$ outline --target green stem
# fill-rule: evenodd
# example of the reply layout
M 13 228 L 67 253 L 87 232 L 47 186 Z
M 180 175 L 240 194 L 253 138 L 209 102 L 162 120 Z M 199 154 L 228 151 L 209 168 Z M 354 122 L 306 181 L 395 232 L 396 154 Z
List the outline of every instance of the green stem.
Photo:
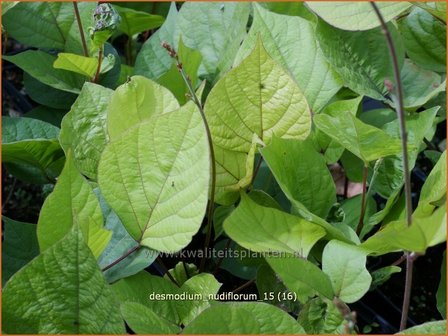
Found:
M 96 72 L 95 76 L 93 80 L 94 83 L 97 83 L 99 79 L 99 76 L 101 68 L 103 55 L 103 47 L 100 47 L 98 55 L 98 63 Z
M 74 11 L 75 11 L 75 15 L 79 30 L 80 34 L 81 42 L 82 42 L 83 52 L 85 57 L 89 57 L 88 49 L 86 41 L 84 32 L 80 15 L 77 2 L 75 1 L 73 1 Z
M 407 147 L 407 140 L 406 125 L 403 101 L 403 92 L 400 74 L 400 68 L 398 64 L 398 60 L 394 44 L 390 33 L 386 23 L 380 11 L 375 3 L 371 1 L 371 5 L 377 16 L 385 36 L 393 66 L 394 78 L 396 85 L 396 109 L 399 122 L 402 147 L 405 197 L 406 219 L 407 226 L 412 225 L 412 209 L 411 186 L 409 163 Z M 406 276 L 404 294 L 402 309 L 402 314 L 400 324 L 400 331 L 406 328 L 408 314 L 409 310 L 412 285 L 413 258 L 411 258 L 410 253 L 406 253 L 407 259 Z
M 368 172 L 368 167 L 366 163 L 363 169 L 363 171 L 362 190 L 361 209 L 358 225 L 356 231 L 356 233 L 359 237 L 360 235 L 364 225 L 364 221 L 366 205 L 367 182 Z

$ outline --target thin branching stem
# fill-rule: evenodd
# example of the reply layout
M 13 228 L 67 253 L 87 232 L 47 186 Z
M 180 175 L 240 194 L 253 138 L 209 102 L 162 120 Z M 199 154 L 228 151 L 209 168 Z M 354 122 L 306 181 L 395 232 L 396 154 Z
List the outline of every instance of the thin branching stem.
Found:
M 98 62 L 96 72 L 93 81 L 94 83 L 98 83 L 100 73 L 101 69 L 102 62 L 103 56 L 103 47 L 100 47 L 98 54 Z
M 204 256 L 201 260 L 199 272 L 203 272 L 205 265 L 207 253 L 206 253 L 210 244 L 212 231 L 213 222 L 214 200 L 216 185 L 216 168 L 214 148 L 210 129 L 206 117 L 202 104 L 194 90 L 189 76 L 186 74 L 177 54 L 173 48 L 165 42 L 161 44 L 168 52 L 171 57 L 176 61 L 176 65 L 188 89 L 191 98 L 198 108 L 200 112 L 206 132 L 210 156 L 211 181 L 209 203 L 207 213 L 207 230 L 204 245 Z
M 399 122 L 402 147 L 402 154 L 404 177 L 405 206 L 406 216 L 406 223 L 408 227 L 412 224 L 412 209 L 411 186 L 409 163 L 407 147 L 407 138 L 405 117 L 403 101 L 403 92 L 398 61 L 394 44 L 390 32 L 384 19 L 380 11 L 375 3 L 371 1 L 371 5 L 377 16 L 380 23 L 387 42 L 388 49 L 392 60 L 395 84 L 396 100 L 395 104 Z M 402 313 L 400 324 L 400 331 L 406 329 L 407 320 L 409 309 L 412 284 L 412 280 L 413 260 L 409 252 L 406 252 L 407 260 L 406 275 Z
M 89 57 L 89 54 L 87 45 L 84 32 L 80 15 L 77 2 L 75 1 L 73 1 L 74 11 L 75 11 L 75 15 L 79 30 L 80 34 L 81 42 L 82 42 L 83 52 L 85 57 Z

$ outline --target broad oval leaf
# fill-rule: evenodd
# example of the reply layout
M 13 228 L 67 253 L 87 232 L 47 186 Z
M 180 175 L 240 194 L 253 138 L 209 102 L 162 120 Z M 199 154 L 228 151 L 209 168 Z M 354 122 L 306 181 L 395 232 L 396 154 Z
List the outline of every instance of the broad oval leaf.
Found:
M 53 65 L 54 68 L 59 69 L 65 70 L 81 74 L 91 79 L 95 74 L 97 69 L 98 63 L 98 59 L 93 57 L 87 57 L 70 53 L 59 53 Z
M 364 123 L 350 113 L 333 116 L 322 114 L 316 115 L 313 119 L 315 124 L 320 130 L 339 143 L 359 158 L 364 161 L 365 165 L 374 160 L 391 155 L 400 153 L 401 149 L 401 143 L 399 139 L 390 136 L 380 129 Z
M 415 7 L 408 16 L 399 21 L 399 28 L 402 35 L 405 48 L 410 59 L 423 68 L 428 70 L 440 72 L 446 72 L 446 25 L 438 20 L 425 10 Z M 445 14 L 442 18 L 445 19 Z
M 12 334 L 125 334 L 124 324 L 119 312 L 119 308 L 113 293 L 107 285 L 98 267 L 94 257 L 85 243 L 79 229 L 75 226 L 66 236 L 33 260 L 21 270 L 9 281 L 2 294 L 3 318 L 2 328 L 5 333 Z M 19 294 L 21 299 L 16 299 Z
M 205 130 L 200 114 L 196 106 L 191 102 L 178 110 L 157 116 L 135 127 L 120 138 L 107 145 L 102 155 L 98 170 L 98 180 L 101 191 L 107 202 L 120 218 L 130 235 L 142 245 L 159 251 L 175 252 L 183 248 L 190 242 L 192 237 L 199 229 L 205 213 L 208 196 L 210 158 Z
M 327 167 L 324 157 L 316 151 L 310 141 L 291 140 L 281 139 L 274 137 L 271 144 L 260 150 L 263 157 L 267 162 L 272 171 L 282 175 L 278 177 L 278 182 L 284 186 L 292 197 L 302 203 L 309 211 L 322 218 L 326 218 L 330 209 L 336 201 L 336 188 L 329 170 Z
M 231 303 L 217 304 L 206 310 L 188 325 L 182 332 L 186 334 L 304 334 L 305 332 L 301 326 L 290 316 L 279 308 L 263 303 L 245 302 L 243 303 Z
M 127 82 L 116 89 L 111 99 L 107 114 L 107 128 L 111 141 L 113 141 L 118 138 L 125 132 L 142 121 L 154 116 L 173 111 L 179 108 L 179 104 L 173 95 L 169 90 L 150 80 L 141 76 L 133 76 Z
M 343 301 L 347 303 L 352 303 L 358 300 L 369 290 L 372 279 L 366 268 L 366 253 L 355 246 L 343 243 L 336 240 L 332 240 L 325 246 L 322 257 L 322 269 L 330 278 L 335 295 Z
M 336 72 L 331 69 L 316 40 L 313 24 L 301 17 L 276 14 L 264 9 L 261 4 L 254 3 L 254 16 L 252 25 L 238 53 L 235 63 L 239 63 L 243 58 L 247 56 L 256 44 L 259 35 L 262 39 L 266 50 L 277 62 L 289 70 L 303 92 L 312 111 L 318 112 L 340 88 L 342 84 Z M 293 5 L 299 6 L 301 4 L 295 3 Z
M 89 184 L 76 168 L 71 153 L 69 151 L 64 168 L 52 193 L 48 196 L 43 205 L 39 217 L 37 231 L 37 237 L 39 242 L 40 250 L 45 251 L 65 236 L 71 230 L 74 225 L 79 225 L 87 244 L 97 259 L 110 240 L 113 233 L 103 228 L 103 218 L 98 201 Z
M 52 183 L 59 174 L 62 169 L 64 162 L 64 154 L 57 139 L 59 135 L 59 129 L 51 124 L 39 120 L 28 118 L 18 118 L 2 117 L 2 161 L 6 166 L 10 173 L 26 181 L 43 184 Z
M 368 30 L 380 26 L 380 23 L 370 3 L 366 2 L 336 2 L 328 1 L 326 2 L 307 2 L 308 7 L 310 8 L 318 15 L 331 25 L 343 30 Z M 388 22 L 412 6 L 409 2 L 379 2 L 377 5 L 385 21 Z
M 419 335 L 423 334 L 438 335 L 446 335 L 447 329 L 447 320 L 443 320 L 439 321 L 436 321 L 428 322 L 409 328 L 404 330 L 397 334 L 402 334 Z
M 365 95 L 378 100 L 386 100 L 388 91 L 383 82 L 387 79 L 393 82 L 394 76 L 392 62 L 389 56 L 389 52 L 385 38 L 380 28 L 376 28 L 368 31 L 355 32 L 345 31 L 332 27 L 321 20 L 319 20 L 316 30 L 316 34 L 323 53 L 333 67 L 339 74 L 344 83 L 344 85 L 361 95 Z M 397 29 L 393 24 L 388 24 L 395 48 L 399 66 L 401 68 L 405 55 L 403 43 Z
M 284 138 L 304 139 L 308 136 L 311 126 L 311 117 L 309 108 L 304 96 L 291 77 L 269 56 L 259 39 L 251 54 L 236 67 L 227 73 L 213 88 L 207 98 L 205 105 L 205 111 L 211 131 L 216 153 L 217 173 L 217 202 L 231 203 L 236 197 L 226 199 L 226 193 L 232 192 L 250 183 L 251 179 L 253 161 L 252 157 L 254 149 L 254 134 L 265 143 L 269 143 L 273 135 Z M 239 183 L 246 178 L 247 182 Z
M 115 5 L 114 6 L 121 18 L 121 21 L 119 26 L 119 30 L 125 33 L 130 39 L 134 35 L 141 32 L 153 29 L 159 27 L 163 24 L 164 20 L 162 16 L 157 15 L 153 15 L 142 11 L 138 11 L 130 8 L 122 7 Z
M 252 200 L 246 194 L 242 193 L 240 202 L 238 206 L 224 222 L 224 229 L 228 236 L 240 245 L 250 250 L 257 252 L 283 252 L 306 258 L 313 245 L 326 234 L 325 230 L 319 226 L 303 219 L 289 214 L 273 208 L 265 207 L 259 205 Z
M 98 163 L 102 152 L 108 140 L 106 129 L 107 110 L 113 91 L 96 84 L 90 83 L 85 83 L 80 94 L 70 110 L 63 119 L 61 127 L 60 142 L 66 153 L 71 149 L 75 160 L 75 163 L 80 172 L 91 179 L 96 180 Z

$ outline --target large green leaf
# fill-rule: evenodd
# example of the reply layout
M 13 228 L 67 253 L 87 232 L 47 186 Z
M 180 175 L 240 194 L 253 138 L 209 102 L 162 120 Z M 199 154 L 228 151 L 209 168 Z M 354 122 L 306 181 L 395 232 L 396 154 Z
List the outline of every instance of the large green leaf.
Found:
M 355 231 L 358 225 L 362 206 L 361 205 L 362 195 L 357 195 L 341 202 L 341 208 L 344 212 L 344 218 L 342 223 L 350 227 Z M 375 213 L 377 209 L 377 205 L 375 201 L 372 197 L 368 197 L 366 201 L 365 214 L 365 223 Z M 360 239 L 372 229 L 372 225 L 364 225 L 363 229 L 360 235 Z
M 283 257 L 279 256 L 274 256 L 265 258 L 267 262 L 289 290 L 296 293 L 299 301 L 303 303 L 306 302 L 309 297 L 313 297 L 316 293 L 320 294 L 329 299 L 333 299 L 334 293 L 330 279 L 321 269 L 309 261 L 304 259 L 290 256 Z
M 426 249 L 446 241 L 446 207 L 442 206 L 436 210 L 431 214 L 420 215 L 418 216 L 414 215 L 412 219 L 412 224 L 409 228 L 403 219 L 391 222 L 364 242 L 359 246 L 370 254 L 377 255 L 381 255 L 392 252 L 399 251 L 411 251 L 420 253 L 424 253 Z
M 133 302 L 124 302 L 120 307 L 121 313 L 126 322 L 133 331 L 137 334 L 178 334 L 180 331 L 180 327 L 158 315 L 154 311 L 139 303 Z
M 39 120 L 28 118 L 16 118 L 2 117 L 2 161 L 10 172 L 19 178 L 30 182 L 44 184 L 53 182 L 60 172 L 62 168 L 64 160 L 64 155 L 57 139 L 59 132 L 58 128 L 48 123 Z
M 403 334 L 420 335 L 424 334 L 441 335 L 445 335 L 446 333 L 447 320 L 443 320 L 441 321 L 437 321 L 427 322 L 417 326 L 404 330 L 397 334 Z
M 340 88 L 342 84 L 337 74 L 330 67 L 317 43 L 312 23 L 298 16 L 288 16 L 273 13 L 265 9 L 260 4 L 254 3 L 254 17 L 251 28 L 240 49 L 235 63 L 238 63 L 250 53 L 257 41 L 259 35 L 262 39 L 266 50 L 277 62 L 289 70 L 303 92 L 312 111 L 318 112 Z
M 87 57 L 70 53 L 59 53 L 54 63 L 53 62 L 53 67 L 57 69 L 61 69 L 81 74 L 89 78 L 93 78 L 96 72 L 98 65 L 98 59 L 93 57 Z
M 74 93 L 78 94 L 85 80 L 84 76 L 68 71 L 54 68 L 52 64 L 56 61 L 56 57 L 39 50 L 28 50 L 12 56 L 3 56 L 4 59 L 16 65 L 36 79 L 45 84 L 54 88 L 68 92 Z
M 262 154 L 272 171 L 276 172 L 277 181 L 285 187 L 288 191 L 287 193 L 300 202 L 311 212 L 320 217 L 325 218 L 333 204 L 336 202 L 336 190 L 334 182 L 323 156 L 315 151 L 311 141 L 290 140 L 273 137 L 271 144 L 260 150 Z
M 384 84 L 385 79 L 392 80 L 394 79 L 392 62 L 389 56 L 389 52 L 385 38 L 380 28 L 359 32 L 353 32 L 345 31 L 334 28 L 320 20 L 317 26 L 316 31 L 319 43 L 326 58 L 342 78 L 344 85 L 348 87 L 359 94 L 364 95 L 380 100 L 385 100 L 388 91 Z M 387 24 L 393 39 L 400 69 L 404 60 L 404 47 L 397 29 L 391 24 Z M 367 2 L 364 5 L 370 6 Z
M 32 261 L 14 276 L 3 290 L 2 301 L 2 328 L 5 333 L 14 334 L 125 334 L 124 324 L 119 312 L 119 307 L 111 290 L 105 282 L 94 257 L 85 243 L 79 230 L 76 225 L 63 239 L 56 243 Z
M 162 16 L 157 15 L 153 15 L 142 11 L 138 11 L 130 8 L 122 7 L 115 5 L 113 6 L 118 12 L 121 18 L 121 21 L 119 26 L 119 30 L 123 32 L 131 38 L 134 35 L 141 32 L 159 27 L 163 24 L 164 20 Z
M 181 8 L 176 19 L 176 29 L 174 37 L 176 45 L 180 36 L 187 47 L 200 51 L 203 57 L 202 64 L 199 70 L 199 75 L 203 77 L 207 77 L 211 80 L 230 68 L 233 62 L 235 56 L 246 33 L 247 22 L 249 17 L 250 7 L 248 3 L 228 2 L 229 3 L 209 2 L 186 2 Z
M 45 251 L 65 236 L 71 230 L 74 225 L 79 225 L 87 244 L 96 258 L 98 258 L 110 240 L 113 233 L 103 228 L 103 218 L 98 201 L 89 184 L 76 168 L 71 154 L 69 151 L 64 168 L 52 193 L 48 196 L 43 205 L 39 217 L 37 231 L 37 235 L 41 251 Z
M 196 106 L 191 102 L 176 111 L 156 116 L 126 132 L 121 138 L 107 145 L 102 155 L 98 170 L 98 180 L 101 191 L 107 202 L 120 218 L 130 235 L 142 245 L 159 251 L 174 252 L 188 245 L 192 237 L 199 229 L 204 216 L 208 198 L 208 190 L 210 175 L 209 153 L 205 130 L 200 114 Z M 128 114 L 123 116 L 130 118 Z
M 447 6 L 445 2 L 440 2 L 434 1 L 436 2 L 415 2 L 413 3 L 414 5 L 424 9 L 435 17 L 443 22 L 446 22 L 446 16 Z
M 366 2 L 329 2 L 307 2 L 307 5 L 318 15 L 331 25 L 344 30 L 368 30 L 380 26 L 380 23 L 370 3 Z M 385 21 L 389 21 L 396 17 L 409 8 L 411 4 L 407 2 L 379 2 L 377 5 Z
M 357 301 L 369 290 L 372 279 L 366 268 L 366 253 L 355 246 L 346 244 L 336 240 L 332 240 L 325 246 L 322 257 L 322 269 L 330 278 L 335 295 L 345 302 L 352 303 Z
M 350 113 L 333 116 L 322 114 L 316 115 L 313 119 L 315 124 L 320 130 L 339 143 L 366 163 L 365 164 L 376 159 L 399 153 L 401 150 L 401 143 L 399 139 L 390 136 L 382 130 L 364 123 Z
M 313 245 L 321 238 L 325 235 L 325 230 L 319 226 L 297 217 L 273 208 L 260 206 L 242 192 L 241 200 L 238 206 L 224 222 L 224 229 L 228 236 L 240 245 L 250 250 L 257 252 L 268 252 L 275 251 L 289 253 L 306 258 Z
M 427 103 L 431 99 L 435 97 L 440 93 L 445 91 L 446 87 L 446 80 L 442 81 L 442 77 L 437 73 L 420 68 L 407 58 L 401 70 L 401 77 L 404 94 L 404 106 L 409 109 L 415 109 Z
M 154 82 L 141 76 L 133 76 L 124 84 L 118 87 L 112 96 L 107 114 L 107 128 L 109 136 L 112 141 L 120 137 L 123 133 L 144 120 L 148 119 L 152 116 L 158 115 L 178 109 L 179 105 L 176 99 L 170 91 Z
M 63 119 L 60 137 L 60 142 L 65 152 L 72 151 L 75 159 L 75 164 L 82 174 L 92 179 L 96 180 L 97 170 L 98 163 L 102 152 L 108 140 L 106 129 L 107 110 L 113 91 L 96 84 L 90 83 L 86 83 L 70 111 Z
M 402 35 L 407 54 L 415 63 L 425 69 L 440 72 L 446 72 L 446 25 L 435 18 L 425 10 L 415 7 L 409 15 L 399 21 L 399 28 Z M 445 13 L 442 18 L 445 19 Z
M 206 310 L 200 315 L 182 331 L 186 334 L 305 334 L 303 328 L 290 316 L 279 308 L 264 303 L 246 302 L 232 303 L 217 304 Z
M 277 137 L 303 139 L 308 136 L 311 126 L 311 118 L 309 109 L 304 96 L 291 77 L 269 56 L 259 39 L 252 53 L 235 68 L 228 72 L 213 88 L 207 98 L 205 106 L 205 111 L 212 135 L 215 148 L 217 169 L 217 202 L 222 203 L 233 203 L 238 194 L 234 192 L 248 185 L 251 181 L 254 144 L 254 134 L 265 143 L 269 143 L 274 133 Z
M 176 4 L 172 2 L 170 8 L 168 15 L 164 23 L 143 45 L 140 51 L 137 55 L 135 63 L 135 75 L 141 75 L 154 80 L 160 77 L 172 67 L 173 60 L 169 55 L 166 49 L 162 48 L 162 42 L 165 42 L 171 45 L 172 47 L 176 48 L 178 47 L 174 44 L 180 41 L 174 38 L 175 28 L 176 30 L 178 12 L 176 8 Z
M 26 223 L 13 220 L 3 216 L 2 219 L 4 223 L 4 239 L 2 243 L 2 284 L 4 285 L 8 279 L 40 253 L 39 250 L 36 234 L 36 225 L 34 224 Z
M 97 195 L 105 222 L 105 228 L 111 231 L 112 235 L 110 241 L 98 259 L 99 268 L 104 268 L 122 256 L 127 252 L 139 244 L 129 235 L 118 216 L 109 206 L 99 192 L 99 188 L 94 191 Z M 138 273 L 150 265 L 158 256 L 157 252 L 141 246 L 140 248 L 114 266 L 103 272 L 105 277 L 110 284 L 122 278 Z

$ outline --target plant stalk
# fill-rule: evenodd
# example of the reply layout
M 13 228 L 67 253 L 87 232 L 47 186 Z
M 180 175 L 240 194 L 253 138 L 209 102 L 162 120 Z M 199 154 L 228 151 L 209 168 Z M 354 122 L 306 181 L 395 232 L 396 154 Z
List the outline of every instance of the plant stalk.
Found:
M 73 1 L 74 11 L 75 11 L 75 15 L 79 30 L 80 34 L 81 42 L 82 42 L 83 52 L 85 57 L 89 57 L 89 54 L 87 45 L 84 32 L 80 15 L 78 5 L 76 1 Z
M 98 63 L 97 68 L 94 79 L 93 80 L 94 83 L 97 83 L 99 79 L 99 76 L 101 68 L 103 55 L 103 48 L 102 46 L 99 50 L 98 55 Z
M 210 128 L 209 127 L 204 110 L 201 103 L 196 94 L 192 86 L 191 80 L 185 72 L 177 54 L 174 49 L 165 42 L 161 44 L 168 52 L 171 57 L 176 61 L 177 68 L 187 86 L 191 98 L 198 108 L 200 112 L 206 132 L 210 155 L 211 184 L 209 201 L 207 213 L 207 231 L 204 246 L 204 256 L 201 261 L 199 270 L 200 274 L 204 269 L 206 260 L 207 250 L 210 244 L 213 222 L 214 200 L 216 185 L 216 169 L 215 156 Z
M 375 3 L 371 1 L 371 5 L 379 20 L 386 40 L 393 66 L 394 78 L 396 85 L 396 109 L 399 122 L 402 147 L 403 166 L 404 176 L 405 205 L 406 215 L 406 223 L 408 227 L 412 224 L 412 209 L 411 186 L 411 181 L 407 145 L 407 140 L 406 125 L 403 101 L 403 92 L 398 61 L 394 44 L 390 32 L 384 19 L 380 11 Z M 405 285 L 400 326 L 400 331 L 404 330 L 406 327 L 409 309 L 412 285 L 412 280 L 413 260 L 408 251 L 406 255 L 407 260 Z
M 366 206 L 366 201 L 367 183 L 368 171 L 368 167 L 366 164 L 363 169 L 362 191 L 361 208 L 360 216 L 356 232 L 357 235 L 360 236 L 362 230 L 364 225 L 364 221 Z

